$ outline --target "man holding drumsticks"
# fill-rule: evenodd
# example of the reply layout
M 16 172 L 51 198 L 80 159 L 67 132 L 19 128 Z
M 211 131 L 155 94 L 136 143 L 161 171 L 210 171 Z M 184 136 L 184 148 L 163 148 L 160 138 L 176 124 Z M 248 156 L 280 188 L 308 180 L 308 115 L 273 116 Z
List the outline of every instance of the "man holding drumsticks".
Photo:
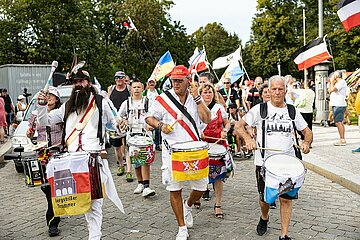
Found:
M 211 119 L 211 115 L 209 110 L 199 95 L 197 87 L 189 82 L 191 81 L 190 73 L 184 65 L 174 66 L 170 77 L 173 88 L 157 97 L 155 102 L 152 105 L 146 118 L 146 122 L 153 128 L 158 128 L 161 132 L 163 140 L 162 151 L 162 172 L 163 182 L 170 193 L 170 200 L 172 208 L 178 223 L 179 229 L 176 240 L 185 240 L 189 237 L 188 228 L 192 228 L 193 222 L 191 211 L 191 207 L 196 201 L 200 199 L 207 186 L 207 176 L 199 180 L 185 181 L 175 181 L 171 180 L 171 159 L 169 150 L 169 146 L 179 142 L 198 141 L 200 137 L 198 133 L 200 122 L 209 123 Z M 192 190 L 188 199 L 183 202 L 182 195 L 182 189 L 185 184 L 190 185 Z M 193 121 L 189 120 L 190 118 L 184 116 L 182 119 L 177 119 L 177 115 L 181 115 L 179 107 L 190 115 Z M 176 105 L 173 101 L 177 101 Z
M 246 143 L 246 147 L 250 150 L 256 150 L 254 160 L 256 167 L 256 172 L 257 184 L 259 195 L 259 203 L 261 211 L 261 215 L 260 220 L 257 226 L 257 233 L 261 236 L 266 233 L 269 217 L 269 204 L 265 202 L 264 197 L 265 182 L 261 175 L 261 167 L 264 161 L 267 157 L 276 153 L 275 151 L 257 149 L 260 148 L 266 148 L 275 150 L 279 149 L 287 155 L 291 156 L 295 156 L 295 152 L 293 146 L 294 142 L 293 137 L 294 130 L 293 126 L 302 132 L 305 137 L 304 141 L 298 146 L 305 154 L 310 152 L 309 147 L 312 143 L 313 135 L 299 111 L 294 108 L 295 114 L 294 120 L 292 120 L 289 113 L 288 107 L 284 101 L 286 92 L 286 80 L 280 76 L 274 76 L 269 79 L 269 85 L 271 98 L 269 102 L 264 103 L 267 109 L 267 116 L 264 120 L 261 115 L 261 104 L 255 105 L 237 124 L 235 129 L 244 139 Z M 281 235 L 278 239 L 283 240 L 291 239 L 287 236 L 291 217 L 292 207 L 292 199 L 296 199 L 298 196 L 292 197 L 287 194 L 284 194 L 279 197 L 280 203 Z M 256 137 L 256 142 L 251 137 L 246 129 L 247 124 L 252 127 L 256 127 L 257 132 Z M 263 127 L 263 120 L 265 123 Z

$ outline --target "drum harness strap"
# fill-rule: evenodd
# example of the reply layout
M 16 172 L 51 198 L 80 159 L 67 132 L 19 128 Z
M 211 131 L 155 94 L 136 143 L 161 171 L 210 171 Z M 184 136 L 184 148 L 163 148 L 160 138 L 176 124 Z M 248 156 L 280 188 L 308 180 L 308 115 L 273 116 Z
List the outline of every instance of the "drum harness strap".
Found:
M 185 107 L 178 102 L 172 95 L 169 91 L 165 91 L 164 93 L 173 103 L 192 124 L 196 132 L 197 136 L 196 136 L 190 128 L 186 123 L 186 122 L 182 120 L 178 120 L 178 122 L 186 131 L 191 137 L 194 141 L 199 141 L 200 137 L 196 124 L 194 120 L 185 108 Z M 156 99 L 176 120 L 177 118 L 177 113 L 172 109 L 171 108 L 160 95 Z
M 262 147 L 265 148 L 265 135 L 266 130 L 265 127 L 265 121 L 267 117 L 268 111 L 268 107 L 267 103 L 260 103 L 260 113 L 262 120 Z M 294 106 L 290 104 L 287 104 L 286 103 L 289 116 L 292 121 L 292 123 L 294 131 L 296 144 L 299 146 L 298 138 L 297 137 L 297 130 L 294 121 L 296 113 L 296 110 Z M 301 152 L 299 149 L 294 146 L 295 153 L 297 158 L 302 159 Z M 260 150 L 262 158 L 264 159 L 265 155 L 265 150 Z
M 99 139 L 99 145 L 103 145 L 104 141 L 102 131 L 102 117 L 103 113 L 102 106 L 102 101 L 103 97 L 100 95 L 96 94 L 95 97 L 95 104 L 98 109 L 99 113 L 99 118 L 98 127 L 97 136 Z M 65 138 L 66 134 L 65 129 L 66 131 L 66 118 L 64 115 L 64 121 L 63 119 L 64 124 L 63 128 L 62 145 L 68 145 L 71 143 L 67 144 L 66 143 Z M 80 150 L 82 150 L 82 132 L 80 132 L 79 135 L 79 146 L 77 151 Z M 66 103 L 65 108 L 66 108 L 68 103 Z M 84 116 L 83 117 L 84 119 Z

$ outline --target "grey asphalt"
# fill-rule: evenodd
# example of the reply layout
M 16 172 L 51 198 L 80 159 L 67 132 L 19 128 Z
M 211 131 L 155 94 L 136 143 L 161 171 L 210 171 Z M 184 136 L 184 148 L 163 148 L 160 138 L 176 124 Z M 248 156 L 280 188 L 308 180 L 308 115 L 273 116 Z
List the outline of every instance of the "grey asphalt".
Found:
M 294 202 L 293 212 L 289 235 L 293 239 L 360 239 L 360 195 L 335 182 L 319 175 L 332 169 L 344 171 L 341 179 L 350 176 L 355 184 L 360 175 L 360 155 L 351 154 L 351 149 L 357 148 L 360 144 L 359 131 L 357 126 L 346 126 L 348 145 L 343 147 L 335 147 L 331 144 L 337 140 L 336 127 L 324 128 L 315 126 L 314 131 L 315 139 L 311 153 L 303 157 L 309 170 L 304 184 L 300 191 L 299 199 Z M 213 209 L 214 199 L 208 202 L 203 200 L 200 210 L 193 209 L 194 227 L 189 231 L 191 239 L 277 239 L 280 232 L 279 209 L 271 210 L 270 217 L 269 230 L 267 234 L 261 237 L 256 234 L 256 227 L 259 217 L 253 160 L 236 159 L 237 171 L 234 177 L 225 182 L 222 206 L 225 216 L 225 220 L 215 219 Z M 152 167 L 151 182 L 151 187 L 156 190 L 156 196 L 146 199 L 139 195 L 134 195 L 132 191 L 136 188 L 137 182 L 127 183 L 124 176 L 120 177 L 116 176 L 116 167 L 112 148 L 109 152 L 110 167 L 114 177 L 118 192 L 124 204 L 126 215 L 121 214 L 109 200 L 105 198 L 103 225 L 103 239 L 174 239 L 177 232 L 176 220 L 170 207 L 169 196 L 161 182 L 160 157 L 159 151 Z M 0 239 L 49 239 L 45 221 L 46 201 L 45 197 L 39 188 L 26 188 L 23 175 L 16 173 L 12 161 L 1 165 L 0 171 L 1 200 L 0 217 Z M 82 215 L 76 217 L 62 218 L 60 225 L 61 235 L 52 239 L 87 239 L 86 221 Z M 187 188 L 182 195 L 187 196 L 189 192 Z M 333 173 L 333 177 L 340 176 Z

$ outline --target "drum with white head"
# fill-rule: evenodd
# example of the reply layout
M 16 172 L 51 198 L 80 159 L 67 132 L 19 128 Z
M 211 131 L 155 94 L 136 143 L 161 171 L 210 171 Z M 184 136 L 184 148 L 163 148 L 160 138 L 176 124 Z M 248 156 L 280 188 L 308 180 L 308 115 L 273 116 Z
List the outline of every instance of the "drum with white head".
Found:
M 268 203 L 273 203 L 279 195 L 286 194 L 292 197 L 295 197 L 298 191 L 304 182 L 306 170 L 301 160 L 295 157 L 284 154 L 277 154 L 267 157 L 263 165 L 263 176 L 265 180 L 265 201 Z

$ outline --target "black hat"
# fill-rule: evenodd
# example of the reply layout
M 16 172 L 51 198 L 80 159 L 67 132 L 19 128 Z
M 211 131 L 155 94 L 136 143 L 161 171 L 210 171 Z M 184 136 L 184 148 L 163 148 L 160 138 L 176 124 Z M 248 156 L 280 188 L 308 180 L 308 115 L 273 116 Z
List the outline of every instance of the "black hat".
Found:
M 89 72 L 86 71 L 81 69 L 79 69 L 75 72 L 72 72 L 70 75 L 70 80 L 72 81 L 74 79 L 85 79 L 94 84 L 95 83 L 93 79 L 90 78 L 90 76 Z

